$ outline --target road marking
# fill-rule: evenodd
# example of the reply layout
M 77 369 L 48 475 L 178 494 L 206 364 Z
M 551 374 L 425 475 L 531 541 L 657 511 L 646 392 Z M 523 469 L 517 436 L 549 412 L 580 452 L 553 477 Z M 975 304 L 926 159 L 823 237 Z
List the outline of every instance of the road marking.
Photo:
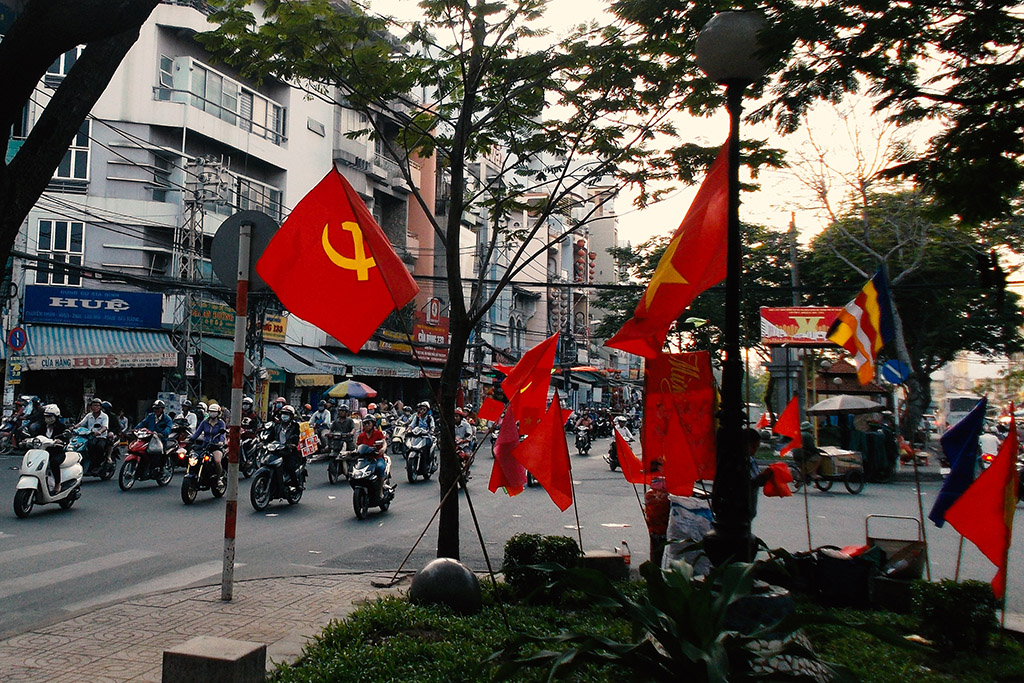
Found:
M 51 541 L 27 547 L 4 551 L 0 552 L 0 564 L 7 562 L 19 560 L 40 555 L 66 550 L 85 545 L 84 543 L 68 541 Z
M 72 564 L 0 582 L 0 598 L 5 598 L 9 596 L 41 588 L 62 582 L 72 580 L 88 574 L 96 573 L 136 561 L 156 556 L 155 552 L 139 550 L 131 550 Z
M 132 598 L 178 588 L 183 588 L 194 583 L 220 574 L 223 567 L 223 561 L 217 560 L 207 562 L 162 575 L 157 578 L 134 585 L 128 588 L 98 596 L 84 601 L 64 606 L 65 611 L 73 612 L 106 603 L 123 601 Z M 234 563 L 235 570 L 246 565 L 243 563 Z

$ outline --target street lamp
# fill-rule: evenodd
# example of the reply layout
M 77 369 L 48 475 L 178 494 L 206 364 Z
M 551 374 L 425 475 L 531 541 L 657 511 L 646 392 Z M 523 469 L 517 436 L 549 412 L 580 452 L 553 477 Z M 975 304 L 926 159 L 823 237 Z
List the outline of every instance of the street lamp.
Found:
M 742 265 L 739 219 L 739 125 L 744 89 L 763 75 L 767 66 L 760 58 L 758 34 L 765 26 L 763 14 L 751 11 L 726 11 L 715 15 L 702 29 L 696 40 L 696 62 L 711 79 L 726 86 L 726 99 L 730 120 L 728 171 L 728 224 L 724 359 L 722 374 L 722 404 L 716 454 L 716 472 L 712 497 L 715 520 L 712 530 L 705 539 L 705 549 L 711 561 L 717 565 L 729 560 L 750 562 L 756 554 L 756 543 L 751 531 L 750 466 L 746 443 L 742 398 L 742 364 L 739 341 L 740 319 L 739 290 Z

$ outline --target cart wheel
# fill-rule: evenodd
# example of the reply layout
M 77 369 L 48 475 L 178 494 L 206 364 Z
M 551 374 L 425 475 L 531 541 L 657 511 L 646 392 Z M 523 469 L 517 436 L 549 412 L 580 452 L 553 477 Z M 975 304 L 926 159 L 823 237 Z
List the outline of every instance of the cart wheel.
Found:
M 814 482 L 815 487 L 821 491 L 828 491 L 832 486 L 833 480 L 829 478 L 822 478 Z
M 858 494 L 864 489 L 864 475 L 862 470 L 851 470 L 844 476 L 844 484 L 849 493 L 854 494 Z

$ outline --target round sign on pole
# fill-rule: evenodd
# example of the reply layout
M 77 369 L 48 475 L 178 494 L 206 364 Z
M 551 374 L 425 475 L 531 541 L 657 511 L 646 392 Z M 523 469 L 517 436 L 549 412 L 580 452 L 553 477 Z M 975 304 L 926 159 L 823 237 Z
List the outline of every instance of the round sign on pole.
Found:
M 894 359 L 886 362 L 882 365 L 881 370 L 882 378 L 892 384 L 900 385 L 907 380 L 912 372 L 910 368 L 905 362 Z
M 7 343 L 13 352 L 19 352 L 25 348 L 28 340 L 27 333 L 24 328 L 18 326 L 11 329 L 7 338 Z
M 258 211 L 243 211 L 234 214 L 226 219 L 217 230 L 211 245 L 211 262 L 215 274 L 227 287 L 235 287 L 237 283 L 239 237 L 239 228 L 244 222 L 252 225 L 250 255 L 249 291 L 265 290 L 267 286 L 257 274 L 255 265 L 278 229 L 278 223 L 265 213 Z

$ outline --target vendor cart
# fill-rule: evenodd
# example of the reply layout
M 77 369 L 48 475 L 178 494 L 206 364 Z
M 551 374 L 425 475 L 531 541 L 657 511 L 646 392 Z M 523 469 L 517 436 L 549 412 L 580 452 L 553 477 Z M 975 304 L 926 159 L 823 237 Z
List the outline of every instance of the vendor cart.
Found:
M 920 521 L 914 517 L 878 514 L 872 514 L 865 517 L 865 537 L 867 546 L 879 548 L 884 554 L 884 562 L 880 569 L 883 576 L 893 579 L 919 579 L 923 576 L 926 557 L 924 536 Z M 872 520 L 876 521 L 872 530 Z M 880 524 L 878 520 L 888 520 Z
M 847 450 L 832 446 L 825 446 L 818 449 L 822 460 L 818 472 L 820 479 L 813 481 L 814 486 L 822 491 L 828 491 L 836 481 L 842 481 L 850 494 L 858 494 L 863 490 L 865 481 L 862 456 L 859 452 Z M 790 469 L 793 476 L 791 487 L 794 492 L 798 490 L 803 483 L 804 477 L 798 465 L 791 465 Z

